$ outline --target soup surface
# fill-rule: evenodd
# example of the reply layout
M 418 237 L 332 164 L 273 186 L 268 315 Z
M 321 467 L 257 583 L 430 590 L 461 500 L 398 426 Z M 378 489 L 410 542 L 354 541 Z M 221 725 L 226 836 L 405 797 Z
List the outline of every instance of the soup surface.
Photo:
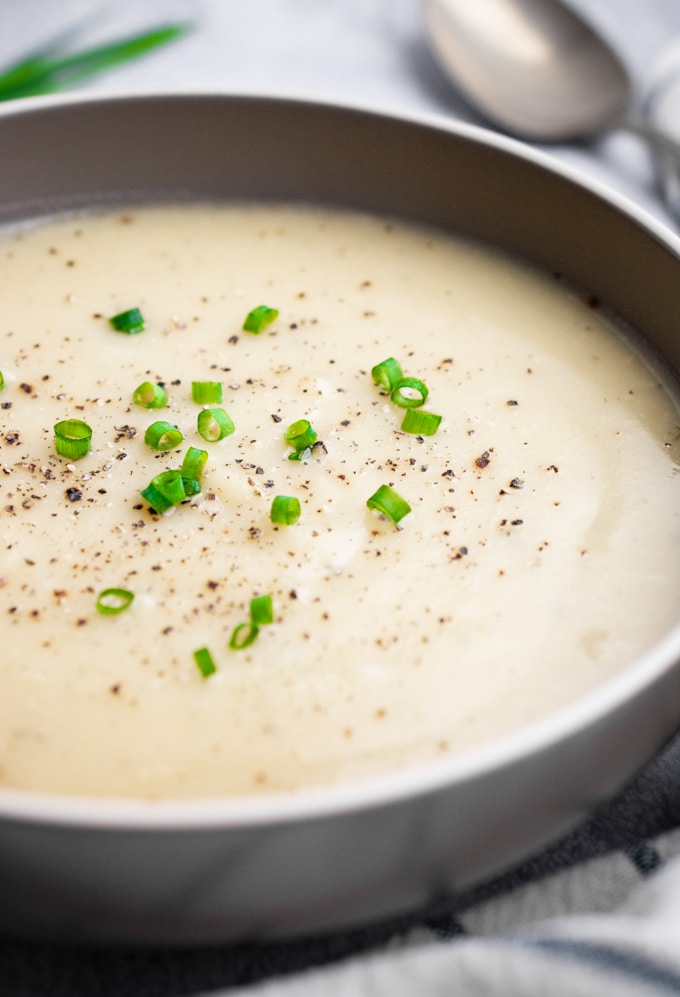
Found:
M 469 748 L 565 705 L 625 667 L 675 623 L 680 579 L 680 478 L 677 474 L 678 413 L 659 377 L 590 300 L 489 251 L 435 232 L 371 217 L 296 207 L 231 205 L 148 208 L 61 220 L 5 234 L 0 250 L 0 368 L 6 381 L 0 395 L 0 621 L 0 786 L 75 794 L 156 798 L 247 794 L 355 779 Z M 443 416 L 435 435 L 402 432 L 404 412 L 373 380 L 371 369 L 390 356 L 430 390 L 422 410 Z M 159 472 L 180 467 L 189 446 L 208 451 L 201 491 L 158 516 L 140 493 Z M 193 381 L 219 381 L 235 432 L 216 443 L 198 435 Z M 53 425 L 74 417 L 92 427 L 92 451 L 77 461 L 56 454 Z M 234 650 L 228 642 L 258 595 L 271 595 L 274 617 L 248 646 Z M 367 508 L 367 500 L 387 484 L 412 507 L 398 525 Z M 145 443 L 146 428 L 164 419 L 183 432 L 183 442 L 161 453 Z M 302 418 L 319 434 L 317 444 L 297 461 L 283 433 Z M 133 604 L 116 615 L 97 611 L 98 593 L 113 586 L 133 592 Z M 133 391 L 145 380 L 165 386 L 167 407 L 149 410 L 132 402 Z M 293 526 L 271 522 L 272 500 L 280 495 L 298 498 L 302 515 Z M 242 330 L 245 314 L 263 303 L 280 313 L 259 335 Z M 108 319 L 137 306 L 146 326 L 138 335 L 116 332 Z M 217 670 L 205 678 L 193 655 L 205 647 Z

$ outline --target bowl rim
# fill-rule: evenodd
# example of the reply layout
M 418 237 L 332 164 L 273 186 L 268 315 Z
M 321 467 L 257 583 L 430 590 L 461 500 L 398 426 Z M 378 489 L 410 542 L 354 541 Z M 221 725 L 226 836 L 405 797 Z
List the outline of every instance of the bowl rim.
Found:
M 183 86 L 140 87 L 133 90 L 111 87 L 94 91 L 82 90 L 18 98 L 0 103 L 0 119 L 73 106 L 112 103 L 126 104 L 147 101 L 162 103 L 168 101 L 246 101 L 303 106 L 349 113 L 448 133 L 517 156 L 585 189 L 640 224 L 680 257 L 680 233 L 676 233 L 673 222 L 665 222 L 625 193 L 573 163 L 567 162 L 551 154 L 549 145 L 539 146 L 486 125 L 455 118 L 443 111 L 419 109 L 397 109 L 393 103 L 357 99 L 285 89 L 273 91 L 263 88 L 217 88 L 199 85 L 193 87 Z
M 382 807 L 434 793 L 449 786 L 470 782 L 495 770 L 501 770 L 578 734 L 603 716 L 625 706 L 675 666 L 680 657 L 680 621 L 624 669 L 574 701 L 526 725 L 465 751 L 357 780 L 299 790 L 230 797 L 151 799 L 122 797 L 73 796 L 0 787 L 0 820 L 106 829 L 179 830 L 263 826 L 314 820 Z M 603 201 L 644 230 L 680 260 L 680 238 L 668 225 L 623 193 L 587 173 L 517 139 L 476 124 L 452 119 L 442 113 L 398 110 L 360 102 L 282 92 L 198 89 L 184 87 L 127 91 L 108 90 L 24 98 L 0 105 L 0 128 L 4 119 L 68 107 L 113 102 L 133 105 L 142 101 L 221 101 L 248 100 L 304 106 L 351 113 L 450 134 L 473 143 L 501 151 L 559 177 Z M 9 222 L 7 228 L 21 222 Z

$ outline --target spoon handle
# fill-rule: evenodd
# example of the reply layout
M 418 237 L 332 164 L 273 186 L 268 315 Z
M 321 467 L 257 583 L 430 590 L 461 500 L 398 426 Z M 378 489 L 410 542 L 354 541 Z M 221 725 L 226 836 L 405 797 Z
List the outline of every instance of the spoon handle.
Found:
M 626 131 L 639 137 L 648 144 L 653 153 L 659 181 L 666 204 L 676 222 L 680 226 L 680 141 L 671 136 L 665 126 L 658 127 L 646 120 L 633 117 L 625 120 L 619 125 L 620 130 Z
M 663 153 L 680 168 L 680 142 L 672 137 L 666 132 L 659 129 L 643 119 L 630 117 L 618 124 L 616 130 L 622 130 L 637 135 L 649 144 L 654 151 Z

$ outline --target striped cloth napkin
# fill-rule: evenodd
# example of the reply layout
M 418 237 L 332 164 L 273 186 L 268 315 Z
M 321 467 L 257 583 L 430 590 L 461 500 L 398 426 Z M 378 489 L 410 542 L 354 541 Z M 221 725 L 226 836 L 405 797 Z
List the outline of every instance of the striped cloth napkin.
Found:
M 580 864 L 469 907 L 455 915 L 441 915 L 412 930 L 378 954 L 353 958 L 326 969 L 307 972 L 282 981 L 230 991 L 231 997 L 449 997 L 468 995 L 479 997 L 619 997 L 663 997 L 680 994 L 680 829 L 660 837 Z
M 230 997 L 465 997 L 590 997 L 660 997 L 680 993 L 680 738 L 676 738 L 619 799 L 601 810 L 589 824 L 515 870 L 439 907 L 353 936 L 354 954 L 343 953 L 339 938 L 326 940 L 326 960 L 336 958 L 331 964 L 244 988 L 228 990 Z M 324 951 L 307 950 L 308 964 L 324 960 Z M 212 997 L 228 991 L 208 991 Z

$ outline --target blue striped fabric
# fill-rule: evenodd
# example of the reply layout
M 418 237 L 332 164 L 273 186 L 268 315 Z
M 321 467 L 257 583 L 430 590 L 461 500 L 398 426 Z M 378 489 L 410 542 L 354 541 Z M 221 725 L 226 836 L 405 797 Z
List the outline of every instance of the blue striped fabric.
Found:
M 242 990 L 218 991 L 230 997 L 465 997 L 595 997 L 666 997 L 680 994 L 680 829 L 653 840 L 644 840 L 556 871 L 537 880 L 527 876 L 522 884 L 491 896 L 484 890 L 462 909 L 421 912 L 409 929 L 395 925 L 389 946 L 374 947 L 370 954 L 352 957 L 328 967 Z
M 616 976 L 623 977 L 630 983 L 641 983 L 646 991 L 650 989 L 660 994 L 680 995 L 680 969 L 664 964 L 659 960 L 653 960 L 632 952 L 601 944 L 557 938 L 541 938 L 527 944 L 564 960 L 563 967 L 556 966 L 557 972 L 561 972 L 566 965 L 584 964 L 587 970 L 595 969 L 601 980 L 600 991 Z

